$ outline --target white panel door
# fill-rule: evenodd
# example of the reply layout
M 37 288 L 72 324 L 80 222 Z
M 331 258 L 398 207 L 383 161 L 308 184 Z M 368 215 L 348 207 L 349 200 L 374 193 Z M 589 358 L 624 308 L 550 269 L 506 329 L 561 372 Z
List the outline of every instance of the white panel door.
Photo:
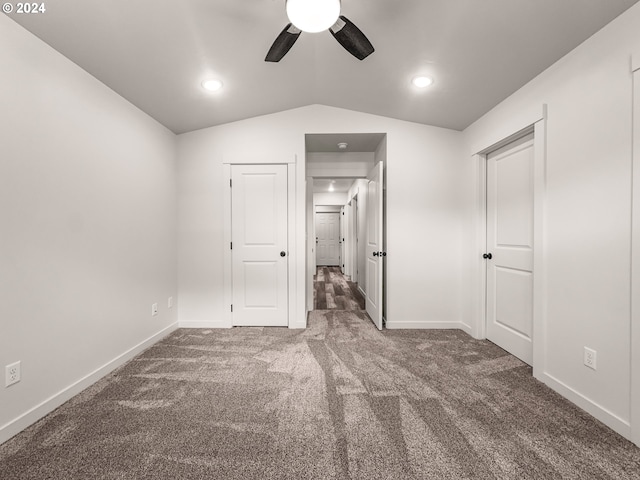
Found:
M 383 166 L 380 161 L 372 170 L 368 176 L 366 223 L 366 284 L 365 288 L 366 296 L 366 311 L 378 329 L 382 331 L 383 323 L 382 317 L 383 263 L 383 255 L 387 255 L 382 245 L 383 233 Z
M 336 266 L 340 265 L 341 246 L 340 239 L 340 213 L 336 212 L 325 212 L 323 213 L 316 213 L 316 238 L 317 242 L 316 253 L 316 264 L 319 266 Z
M 232 187 L 232 270 L 233 326 L 288 326 L 288 272 L 287 229 L 287 165 L 233 165 L 231 169 Z
M 487 252 L 485 256 L 487 264 L 487 338 L 528 364 L 532 365 L 533 289 L 533 171 L 534 164 L 533 135 L 529 135 L 510 144 L 487 156 Z

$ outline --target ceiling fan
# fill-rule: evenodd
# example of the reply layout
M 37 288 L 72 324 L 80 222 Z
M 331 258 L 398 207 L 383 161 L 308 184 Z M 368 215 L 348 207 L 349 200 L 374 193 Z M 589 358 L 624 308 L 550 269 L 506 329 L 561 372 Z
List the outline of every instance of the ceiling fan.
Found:
M 360 29 L 344 16 L 340 15 L 341 0 L 285 0 L 287 14 L 290 21 L 280 33 L 267 53 L 265 61 L 270 62 L 279 62 L 288 52 L 297 40 L 302 32 L 320 32 L 328 29 L 336 40 L 350 53 L 361 61 L 375 51 L 374 47 Z

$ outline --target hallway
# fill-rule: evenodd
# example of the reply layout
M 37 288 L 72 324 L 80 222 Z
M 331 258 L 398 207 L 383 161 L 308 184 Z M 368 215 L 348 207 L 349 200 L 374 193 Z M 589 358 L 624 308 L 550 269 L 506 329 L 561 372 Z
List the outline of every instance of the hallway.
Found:
M 365 310 L 365 299 L 359 290 L 357 284 L 348 280 L 341 272 L 339 267 L 335 266 L 328 267 L 319 266 L 314 277 L 314 310 Z

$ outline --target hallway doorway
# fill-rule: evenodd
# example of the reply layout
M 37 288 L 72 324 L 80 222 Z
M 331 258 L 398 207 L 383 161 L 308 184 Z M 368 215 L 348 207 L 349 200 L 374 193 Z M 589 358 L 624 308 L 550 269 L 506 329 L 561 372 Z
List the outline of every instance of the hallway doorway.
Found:
M 305 134 L 306 158 L 306 212 L 307 282 L 306 299 L 307 311 L 319 309 L 363 309 L 379 330 L 383 330 L 385 315 L 385 273 L 387 260 L 385 226 L 385 184 L 387 157 L 387 142 L 385 133 L 354 133 L 350 134 Z M 338 264 L 327 261 L 319 233 L 323 233 L 316 221 L 318 214 L 339 212 L 340 236 L 340 260 Z M 334 280 L 338 282 L 338 292 L 350 294 L 349 282 L 353 282 L 357 295 L 350 299 L 335 294 Z M 359 297 L 365 297 L 365 307 L 359 307 Z M 317 268 L 336 266 L 334 271 Z
M 342 273 L 340 267 L 330 266 L 318 266 L 313 280 L 314 286 L 314 310 L 365 311 L 365 298 L 359 290 L 357 282 L 352 282 L 347 276 Z

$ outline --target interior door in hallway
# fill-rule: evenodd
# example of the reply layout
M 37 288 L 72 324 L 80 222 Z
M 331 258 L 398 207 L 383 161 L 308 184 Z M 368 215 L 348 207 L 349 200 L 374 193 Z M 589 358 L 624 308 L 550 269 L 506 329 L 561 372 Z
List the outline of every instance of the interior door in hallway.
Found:
M 487 155 L 487 252 L 485 256 L 487 264 L 487 338 L 528 364 L 532 365 L 533 289 L 533 170 L 534 164 L 533 133 L 503 147 Z
M 366 284 L 365 288 L 366 298 L 366 311 L 378 329 L 383 330 L 383 308 L 382 304 L 383 298 L 383 256 L 386 256 L 383 245 L 383 165 L 380 161 L 368 175 L 367 191 L 366 226 Z
M 232 235 L 232 291 L 233 305 L 232 314 L 234 326 L 288 326 L 288 290 L 287 203 L 287 165 L 233 165 L 231 169 Z
M 316 265 L 321 266 L 340 266 L 340 253 L 341 249 L 340 236 L 340 212 L 323 212 L 321 213 L 316 213 L 316 235 L 317 239 L 316 254 Z

